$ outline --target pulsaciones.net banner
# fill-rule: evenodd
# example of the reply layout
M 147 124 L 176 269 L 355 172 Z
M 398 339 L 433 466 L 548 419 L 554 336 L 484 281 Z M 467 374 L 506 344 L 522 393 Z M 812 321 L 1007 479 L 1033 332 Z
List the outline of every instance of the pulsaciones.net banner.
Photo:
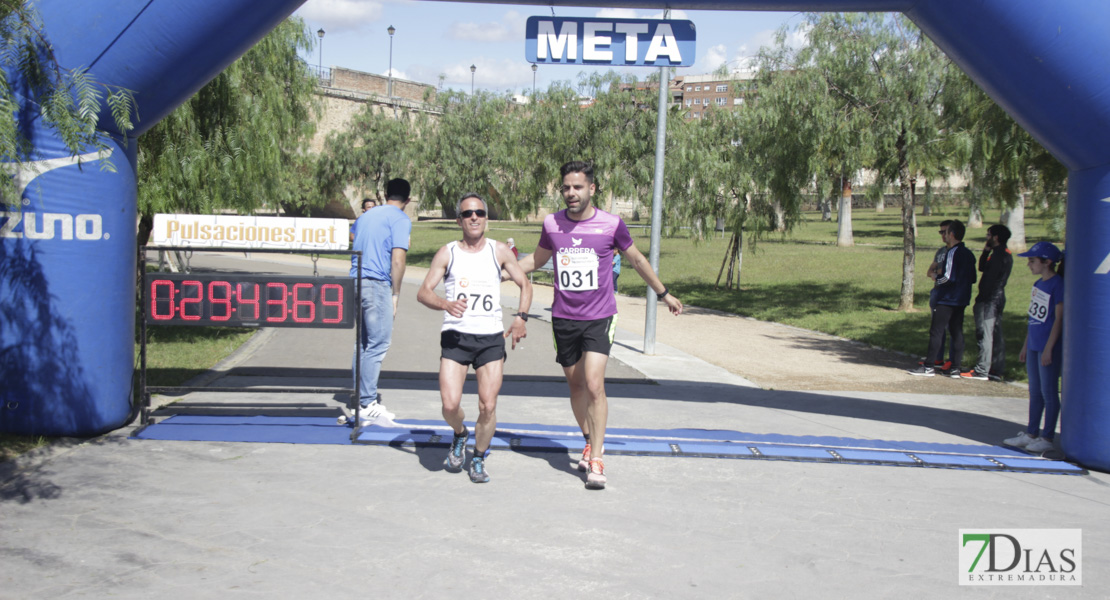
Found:
M 164 214 L 155 214 L 151 241 L 154 245 L 216 248 L 259 249 L 336 250 L 346 250 L 349 246 L 349 224 L 345 219 L 257 216 Z

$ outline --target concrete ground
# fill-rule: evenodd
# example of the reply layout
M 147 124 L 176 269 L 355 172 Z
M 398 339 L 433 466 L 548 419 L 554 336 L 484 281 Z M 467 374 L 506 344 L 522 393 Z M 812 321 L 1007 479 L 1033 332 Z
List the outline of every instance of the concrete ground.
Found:
M 133 439 L 133 425 L 95 439 L 51 446 L 0 467 L 0 598 L 385 597 L 472 597 L 557 598 L 584 594 L 628 598 L 791 598 L 1106 597 L 1110 528 L 1099 516 L 1110 504 L 1110 476 L 1098 472 L 1077 476 L 758 460 L 609 456 L 609 486 L 602 492 L 587 491 L 568 454 L 496 452 L 487 460 L 492 482 L 482 486 L 442 469 L 443 451 L 377 446 L 154 441 Z M 903 373 L 910 358 L 791 328 L 692 309 L 681 317 L 660 314 L 656 357 L 641 354 L 643 300 L 620 298 L 622 329 L 610 363 L 608 389 L 611 427 L 726 429 L 745 432 L 992 445 L 1022 429 L 1026 408 L 1021 388 L 986 382 L 917 379 Z M 244 388 L 237 394 L 196 392 L 182 398 L 163 398 L 159 415 L 203 409 L 254 414 L 338 414 L 345 398 L 336 394 L 273 394 L 250 389 L 259 385 L 346 386 L 350 382 L 351 330 L 264 329 L 200 383 Z M 959 529 L 1082 529 L 1083 587 L 959 587 Z M 422 271 L 410 268 L 382 381 L 385 403 L 401 419 L 438 419 L 438 314 L 414 302 Z M 505 423 L 573 424 L 560 371 L 553 361 L 549 322 L 532 318 L 523 348 L 510 353 L 497 416 Z M 197 266 L 304 273 L 304 260 L 254 253 L 248 266 L 237 256 L 199 258 Z M 533 314 L 546 314 L 550 289 L 538 287 Z M 465 404 L 473 419 L 477 402 L 468 383 Z M 341 266 L 321 260 L 322 273 L 341 272 Z

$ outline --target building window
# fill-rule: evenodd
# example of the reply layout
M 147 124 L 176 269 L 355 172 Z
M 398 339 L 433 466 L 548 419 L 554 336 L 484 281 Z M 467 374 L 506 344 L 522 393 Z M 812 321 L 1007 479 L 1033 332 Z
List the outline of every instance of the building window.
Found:
M 693 115 L 695 119 L 700 118 L 701 118 L 701 113 L 695 112 Z
M 691 106 L 693 102 L 693 100 L 688 98 L 687 100 L 686 98 L 686 106 Z
M 701 103 L 701 99 L 699 98 L 694 99 L 694 105 L 700 105 Z
M 701 91 L 701 86 L 695 86 L 695 90 L 693 91 Z
M 716 86 L 716 92 L 727 92 L 727 84 L 720 84 Z
M 690 85 L 686 86 L 686 91 L 693 91 L 693 86 L 688 86 Z
M 736 106 L 743 105 L 744 101 L 743 97 L 738 97 L 733 99 L 733 105 Z
M 716 105 L 721 106 L 725 106 L 728 100 L 724 97 L 719 97 L 715 99 L 715 101 Z

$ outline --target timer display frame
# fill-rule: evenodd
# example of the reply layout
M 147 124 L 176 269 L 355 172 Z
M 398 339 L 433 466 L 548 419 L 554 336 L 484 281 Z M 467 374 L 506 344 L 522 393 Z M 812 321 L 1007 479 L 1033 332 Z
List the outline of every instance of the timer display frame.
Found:
M 277 275 L 269 276 L 232 273 L 147 273 L 144 277 L 144 293 L 143 310 L 145 322 L 149 325 L 186 325 L 201 326 L 353 328 L 357 319 L 355 280 L 348 277 L 312 277 Z
M 174 325 L 244 327 L 250 328 L 275 327 L 353 329 L 352 347 L 356 348 L 362 333 L 361 280 L 353 277 L 320 277 L 316 262 L 321 255 L 337 255 L 349 257 L 357 274 L 362 272 L 362 253 L 354 250 L 317 250 L 302 252 L 292 249 L 274 249 L 244 248 L 243 252 L 282 254 L 308 254 L 312 261 L 312 276 L 266 275 L 228 271 L 189 272 L 189 260 L 194 252 L 226 253 L 229 248 L 196 248 L 172 246 L 145 246 L 138 249 L 141 278 L 140 299 L 143 318 L 139 319 L 140 333 L 140 357 L 139 380 L 141 399 L 139 411 L 143 428 L 154 423 L 151 395 L 155 393 L 182 394 L 198 391 L 225 393 L 247 392 L 329 394 L 348 397 L 347 408 L 352 411 L 357 405 L 357 388 L 360 375 L 360 362 L 354 360 L 351 387 L 280 387 L 160 386 L 147 386 L 147 326 Z M 173 252 L 184 264 L 186 273 L 147 272 L 147 251 L 160 253 Z M 352 441 L 358 435 L 357 423 L 351 433 Z

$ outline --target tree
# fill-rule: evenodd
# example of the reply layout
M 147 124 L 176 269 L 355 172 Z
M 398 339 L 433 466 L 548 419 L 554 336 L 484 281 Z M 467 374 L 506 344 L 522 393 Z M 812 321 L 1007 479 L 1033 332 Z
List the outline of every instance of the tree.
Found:
M 335 199 L 341 197 L 348 186 L 354 186 L 372 196 L 383 198 L 386 184 L 393 177 L 408 177 L 413 160 L 413 149 L 410 142 L 414 128 L 413 120 L 408 111 L 402 112 L 398 118 L 393 118 L 375 104 L 367 103 L 362 110 L 353 117 L 343 130 L 331 133 L 326 141 L 320 158 L 317 162 L 315 175 L 320 193 L 325 199 Z
M 127 133 L 133 129 L 132 116 L 135 106 L 130 91 L 99 83 L 82 68 L 66 69 L 59 65 L 43 33 L 43 28 L 33 4 L 25 4 L 16 0 L 3 0 L 0 4 L 0 68 L 3 75 L 0 81 L 0 139 L 0 155 L 6 163 L 26 164 L 43 158 L 28 137 L 23 125 L 32 119 L 31 111 L 50 129 L 54 130 L 72 156 L 92 151 L 103 153 L 108 150 L 107 142 L 112 134 L 100 127 L 101 112 L 107 106 L 115 134 L 125 141 Z M 0 177 L 0 195 L 7 206 L 19 206 L 19 182 L 14 178 Z M 99 162 L 101 169 L 115 170 L 111 160 L 105 159 Z M 18 167 L 8 165 L 9 169 L 18 174 Z
M 914 176 L 925 169 L 931 169 L 942 161 L 945 133 L 941 123 L 941 96 L 953 67 L 941 51 L 902 15 L 872 14 L 827 14 L 809 17 L 811 58 L 814 65 L 825 65 L 824 72 L 830 93 L 837 98 L 837 104 L 856 114 L 855 124 L 867 123 L 869 150 L 880 184 L 898 181 L 902 208 L 903 244 L 902 282 L 898 310 L 913 309 L 916 224 L 915 215 L 915 195 L 911 187 Z
M 960 72 L 945 95 L 945 115 L 948 126 L 954 131 L 953 152 L 958 162 L 970 175 L 969 197 L 974 212 L 980 206 L 998 205 L 1003 209 L 1002 221 L 1011 231 L 1010 248 L 1017 250 L 1025 249 L 1024 208 L 1030 205 L 1043 205 L 1050 218 L 1050 232 L 1062 235 L 1062 216 L 1066 199 L 1065 189 L 1067 174 L 1066 168 L 1007 114 L 965 75 Z
M 297 51 L 311 48 L 313 37 L 299 18 L 287 19 L 182 105 L 144 134 L 139 141 L 139 211 L 147 228 L 155 212 L 185 212 L 208 213 L 224 208 L 246 213 L 265 205 L 299 206 L 322 203 L 323 198 L 311 189 L 312 158 L 304 151 L 308 140 L 313 133 L 319 108 L 314 94 L 315 82 Z

